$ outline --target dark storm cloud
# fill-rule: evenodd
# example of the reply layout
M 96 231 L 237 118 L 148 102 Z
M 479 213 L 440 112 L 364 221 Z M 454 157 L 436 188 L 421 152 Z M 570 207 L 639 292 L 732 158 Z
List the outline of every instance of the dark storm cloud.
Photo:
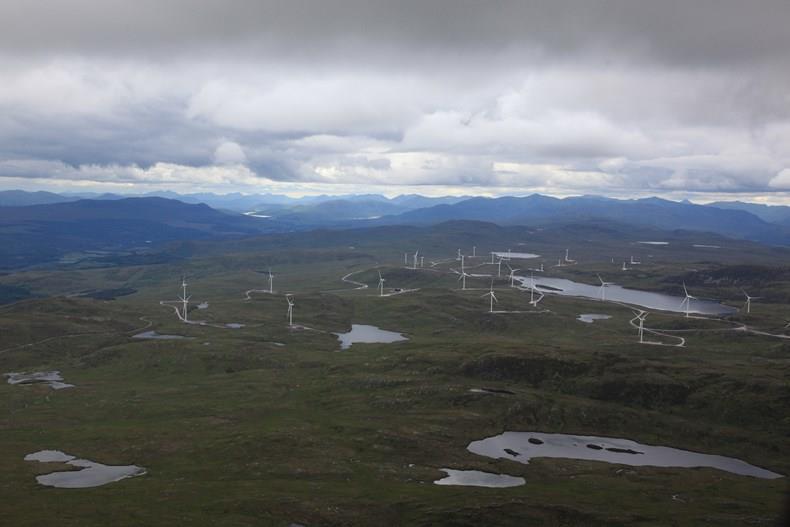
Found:
M 145 54 L 164 59 L 171 53 L 199 53 L 228 47 L 257 53 L 265 51 L 298 55 L 343 50 L 357 56 L 370 54 L 372 59 L 399 49 L 406 53 L 431 51 L 450 56 L 476 50 L 484 54 L 512 46 L 550 55 L 604 50 L 616 56 L 635 54 L 675 63 L 709 64 L 784 59 L 790 42 L 787 26 L 790 4 L 782 0 L 765 0 L 755 3 L 738 0 L 669 0 L 659 1 L 609 0 L 498 1 L 484 2 L 469 0 L 319 0 L 313 1 L 207 0 L 103 0 L 58 2 L 35 0 L 10 0 L 0 4 L 0 48 L 10 53 L 49 52 Z
M 0 2 L 0 177 L 37 177 L 88 183 L 135 183 L 253 189 L 260 181 L 328 184 L 485 186 L 496 188 L 590 192 L 694 189 L 725 192 L 790 190 L 790 2 L 582 0 L 539 1 L 252 1 L 12 1 Z

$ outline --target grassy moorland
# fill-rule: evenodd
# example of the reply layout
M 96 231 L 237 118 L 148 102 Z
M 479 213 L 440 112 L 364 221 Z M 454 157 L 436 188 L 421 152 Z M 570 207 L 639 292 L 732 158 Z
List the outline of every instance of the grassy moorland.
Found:
M 350 525 L 775 525 L 787 497 L 787 479 L 765 480 L 709 469 L 634 467 L 576 460 L 534 459 L 528 464 L 479 457 L 465 450 L 469 442 L 509 430 L 560 432 L 616 437 L 737 458 L 786 475 L 790 470 L 790 340 L 734 330 L 739 324 L 783 335 L 790 308 L 776 297 L 726 321 L 686 319 L 679 315 L 650 313 L 648 327 L 683 331 L 686 347 L 639 345 L 627 306 L 548 295 L 536 310 L 527 304 L 528 294 L 511 288 L 504 278 L 495 282 L 500 309 L 519 313 L 487 314 L 486 279 L 470 279 L 467 291 L 459 291 L 452 258 L 456 246 L 533 251 L 545 255 L 547 273 L 595 284 L 597 272 L 627 286 L 673 292 L 682 279 L 695 286 L 695 293 L 741 306 L 740 287 L 782 291 L 786 286 L 758 281 L 762 266 L 779 270 L 790 261 L 790 253 L 736 241 L 712 254 L 691 248 L 686 238 L 669 246 L 644 248 L 597 231 L 578 234 L 456 225 L 449 231 L 409 230 L 346 239 L 342 234 L 280 236 L 242 242 L 203 242 L 172 246 L 161 264 L 80 265 L 23 271 L 1 277 L 0 285 L 28 290 L 38 297 L 0 306 L 0 372 L 58 369 L 75 388 L 55 392 L 44 386 L 0 386 L 0 510 L 9 525 L 104 525 Z M 58 489 L 37 485 L 35 475 L 52 471 L 53 465 L 22 461 L 25 454 L 51 448 L 107 464 L 134 464 L 147 468 L 147 475 L 92 489 Z M 440 468 L 472 469 L 525 477 L 525 486 L 503 489 L 436 486 Z M 405 333 L 410 340 L 392 344 L 357 344 L 342 353 L 332 332 L 347 331 L 356 322 Z M 193 303 L 190 317 L 212 325 L 186 325 L 158 301 L 177 298 L 181 272 L 188 274 Z M 402 254 L 418 245 L 428 262 L 449 259 L 430 270 L 404 270 Z M 608 254 L 630 257 L 631 251 L 643 261 L 637 272 L 619 273 Z M 387 287 L 419 290 L 383 298 L 376 297 L 377 267 L 385 275 Z M 294 322 L 308 328 L 288 329 L 283 291 L 295 293 Z M 182 340 L 138 340 L 130 336 L 144 330 L 190 337 Z M 549 267 L 569 244 L 579 265 L 558 269 Z M 276 295 L 244 292 L 267 287 L 267 267 L 274 268 Z M 579 313 L 604 313 L 613 317 L 589 325 L 575 320 Z M 115 300 L 85 297 L 86 292 L 123 290 Z M 339 279 L 352 271 L 351 279 L 371 286 L 361 290 Z M 484 387 L 509 391 L 492 395 L 469 391 Z M 229 322 L 245 324 L 240 330 L 220 327 Z M 491 273 L 494 266 L 481 266 L 474 272 Z M 705 272 L 717 280 L 695 280 Z

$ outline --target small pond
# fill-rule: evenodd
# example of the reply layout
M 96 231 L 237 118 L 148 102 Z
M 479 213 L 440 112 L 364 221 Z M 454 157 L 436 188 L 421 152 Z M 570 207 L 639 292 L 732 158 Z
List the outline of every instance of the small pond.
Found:
M 403 334 L 395 332 L 383 330 L 375 326 L 356 324 L 352 324 L 352 328 L 350 332 L 344 333 L 332 333 L 340 339 L 341 349 L 347 349 L 355 343 L 390 343 L 408 340 Z
M 597 320 L 607 320 L 611 318 L 611 315 L 597 314 L 580 314 L 577 318 L 577 320 L 586 323 L 590 324 Z
M 59 371 L 43 371 L 45 372 L 17 373 L 14 372 L 5 374 L 8 384 L 17 385 L 46 384 L 51 388 L 57 390 L 74 387 L 73 384 L 64 383 L 61 375 Z
M 87 488 L 100 486 L 127 478 L 145 474 L 145 469 L 134 465 L 124 466 L 116 466 L 106 465 L 85 459 L 78 459 L 73 456 L 57 450 L 43 450 L 25 456 L 24 461 L 35 461 L 45 463 L 64 463 L 81 469 L 77 470 L 60 471 L 35 477 L 37 482 L 42 485 L 60 488 Z
M 499 488 L 503 488 L 520 486 L 525 484 L 525 479 L 521 477 L 516 477 L 508 475 L 490 473 L 474 470 L 455 470 L 442 468 L 441 471 L 446 473 L 447 476 L 433 483 L 439 485 L 468 486 Z
M 132 338 L 141 339 L 171 340 L 187 339 L 192 337 L 188 337 L 180 335 L 164 334 L 160 334 L 155 331 L 147 331 L 145 332 L 139 333 L 132 336 Z
M 626 439 L 590 436 L 542 433 L 538 432 L 506 432 L 502 434 L 471 442 L 467 448 L 472 453 L 491 458 L 503 458 L 525 463 L 534 458 L 558 458 L 588 460 L 636 466 L 673 467 L 709 467 L 740 475 L 769 479 L 779 478 L 784 476 L 736 459 L 723 456 L 704 454 L 667 447 L 646 445 Z

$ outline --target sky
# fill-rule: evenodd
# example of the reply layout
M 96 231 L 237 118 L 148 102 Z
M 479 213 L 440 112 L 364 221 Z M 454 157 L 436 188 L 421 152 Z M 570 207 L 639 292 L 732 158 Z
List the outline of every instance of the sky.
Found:
M 133 193 L 153 191 L 315 194 L 360 192 L 483 195 L 546 193 L 554 195 L 598 194 L 619 197 L 654 195 L 703 201 L 738 198 L 773 203 L 790 202 L 790 1 L 708 0 L 561 0 L 545 1 L 391 0 L 335 0 L 274 2 L 265 0 L 3 0 L 0 4 L 0 188 L 72 192 L 87 191 Z

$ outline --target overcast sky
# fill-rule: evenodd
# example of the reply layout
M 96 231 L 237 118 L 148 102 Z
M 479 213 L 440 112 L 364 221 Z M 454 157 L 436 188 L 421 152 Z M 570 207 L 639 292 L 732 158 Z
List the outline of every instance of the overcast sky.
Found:
M 444 194 L 602 194 L 616 196 L 660 195 L 704 200 L 731 196 L 777 202 L 790 201 L 790 2 L 729 0 L 423 1 L 102 0 L 3 0 L 0 4 L 0 188 L 141 192 L 153 190 L 240 192 L 334 193 L 365 192 Z

